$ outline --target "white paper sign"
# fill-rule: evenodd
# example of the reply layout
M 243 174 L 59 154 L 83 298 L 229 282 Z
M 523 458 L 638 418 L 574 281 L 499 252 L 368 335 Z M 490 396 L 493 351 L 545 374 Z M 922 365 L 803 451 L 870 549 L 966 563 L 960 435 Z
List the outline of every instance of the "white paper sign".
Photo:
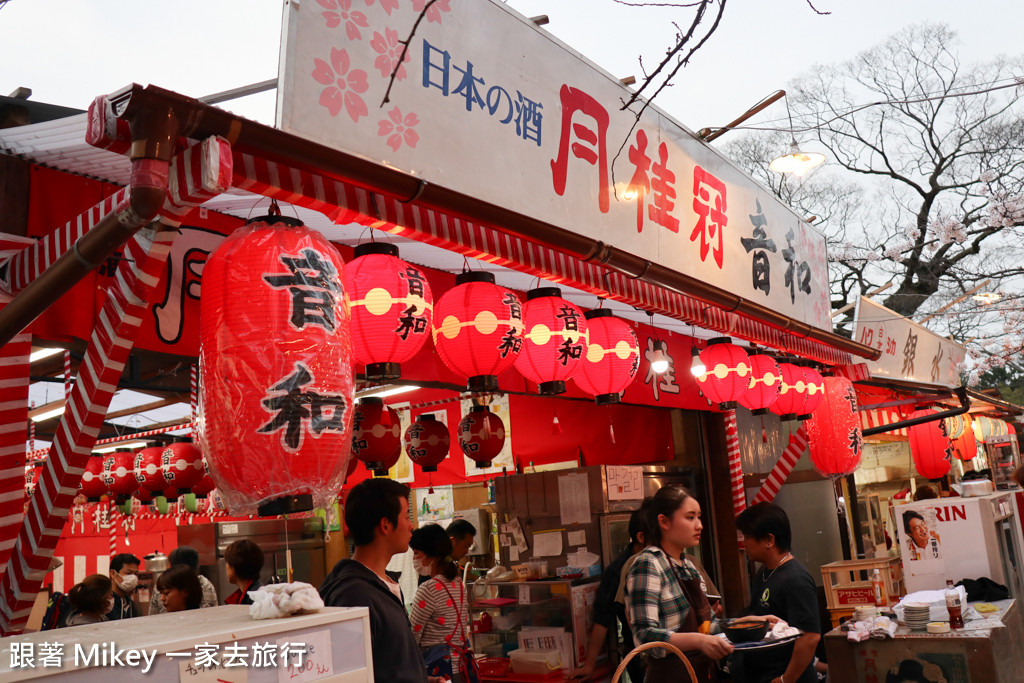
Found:
M 567 531 L 567 544 L 570 546 L 586 546 L 586 534 L 584 530 Z
M 562 542 L 562 530 L 538 532 L 533 534 L 533 558 L 543 557 L 558 556 L 562 554 L 563 543 Z
M 181 683 L 248 683 L 248 668 L 244 666 L 225 667 L 222 662 L 215 666 L 197 666 L 192 659 L 179 662 L 179 679 Z
M 641 467 L 629 466 L 606 466 L 608 496 L 609 500 L 629 500 L 642 499 L 644 495 L 643 490 L 643 471 Z
M 588 481 L 587 475 L 582 473 L 565 474 L 558 477 L 560 515 L 561 523 L 566 525 L 579 523 L 584 524 L 590 522 L 590 505 Z
M 511 522 L 508 523 L 508 530 L 512 537 L 516 550 L 520 553 L 526 552 L 528 548 L 522 526 L 518 518 L 514 518 Z
M 282 661 L 278 669 L 278 683 L 303 683 L 320 680 L 334 675 L 330 630 L 323 630 L 307 634 L 285 638 L 277 639 L 279 653 L 283 646 L 296 646 L 289 649 L 305 649 L 305 653 L 301 658 L 296 656 L 289 656 L 286 661 Z

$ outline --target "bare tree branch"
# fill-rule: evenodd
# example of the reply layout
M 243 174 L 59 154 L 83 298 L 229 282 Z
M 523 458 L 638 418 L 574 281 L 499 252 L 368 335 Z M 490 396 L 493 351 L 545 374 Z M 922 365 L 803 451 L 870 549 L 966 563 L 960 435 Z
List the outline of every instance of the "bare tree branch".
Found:
M 390 75 L 387 88 L 381 103 L 379 106 L 383 108 L 386 104 L 390 102 L 390 93 L 396 79 L 397 75 L 405 60 L 408 49 L 419 25 L 426 15 L 429 8 L 438 0 L 427 0 L 427 1 L 413 25 L 411 31 L 406 39 L 398 41 L 404 46 Z

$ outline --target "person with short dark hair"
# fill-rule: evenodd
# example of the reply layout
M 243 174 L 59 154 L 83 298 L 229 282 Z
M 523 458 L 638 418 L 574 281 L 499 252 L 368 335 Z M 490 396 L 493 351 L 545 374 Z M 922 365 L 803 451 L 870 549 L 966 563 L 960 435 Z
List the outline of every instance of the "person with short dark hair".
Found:
M 68 598 L 74 610 L 67 620 L 66 627 L 98 623 L 108 621 L 107 613 L 111 610 L 113 602 L 113 580 L 109 577 L 98 573 L 87 577 L 81 582 L 73 586 L 67 593 Z
M 197 575 L 191 568 L 183 564 L 177 564 L 160 574 L 157 583 L 157 590 L 165 612 L 172 612 L 199 609 L 202 599 L 202 588 Z
M 138 610 L 133 601 L 132 597 L 138 586 L 138 571 L 141 559 L 129 553 L 120 553 L 111 558 L 109 569 L 109 575 L 113 584 L 113 607 L 106 616 L 110 620 L 126 619 L 139 616 Z
M 467 555 L 469 550 L 473 544 L 477 531 L 474 525 L 467 520 L 463 519 L 456 519 L 448 525 L 446 531 L 451 540 L 452 548 L 451 556 L 457 564 Z
M 207 578 L 198 572 L 199 564 L 199 552 L 189 546 L 179 546 L 168 555 L 169 566 L 182 565 L 189 567 L 196 574 L 202 589 L 202 598 L 200 608 L 216 607 L 218 603 L 215 586 Z M 150 614 L 157 614 L 165 612 L 158 590 L 154 591 L 150 603 Z
M 345 522 L 355 547 L 352 558 L 339 561 L 320 586 L 320 594 L 327 606 L 363 606 L 369 608 L 370 636 L 375 680 L 390 683 L 440 683 L 440 679 L 428 678 L 423 659 L 412 632 L 399 585 L 384 572 L 392 556 L 408 551 L 413 528 L 409 513 L 409 487 L 393 480 L 380 478 L 366 480 L 353 487 L 345 502 L 344 511 Z
M 903 559 L 918 560 L 940 558 L 940 538 L 935 530 L 929 530 L 927 522 L 921 513 L 913 510 L 909 510 L 902 513 L 904 530 L 907 536 L 906 540 L 907 552 Z
M 260 587 L 259 578 L 264 565 L 264 554 L 259 545 L 248 539 L 240 539 L 227 546 L 224 556 L 228 581 L 236 585 L 238 589 L 225 599 L 225 604 L 240 604 L 247 605 L 252 604 L 252 600 L 248 593 L 256 590 Z
M 751 602 L 748 608 L 748 614 L 766 617 L 773 624 L 780 618 L 804 633 L 792 643 L 764 650 L 742 652 L 734 661 L 733 675 L 736 680 L 745 683 L 816 683 L 817 679 L 813 664 L 815 652 L 821 633 L 816 584 L 809 572 L 791 553 L 791 527 L 785 511 L 776 504 L 762 502 L 746 508 L 736 519 L 737 528 L 743 535 L 743 543 L 749 558 L 763 565 L 751 581 Z

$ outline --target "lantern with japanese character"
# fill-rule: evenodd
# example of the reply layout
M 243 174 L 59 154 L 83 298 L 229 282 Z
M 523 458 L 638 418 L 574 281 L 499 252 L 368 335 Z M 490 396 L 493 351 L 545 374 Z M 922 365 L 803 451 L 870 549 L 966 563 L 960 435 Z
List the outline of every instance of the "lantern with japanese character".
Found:
M 855 471 L 861 462 L 863 441 L 857 403 L 856 392 L 850 380 L 842 377 L 829 377 L 822 380 L 822 399 L 816 410 L 806 424 L 812 464 L 821 475 L 832 478 L 849 475 Z
M 398 248 L 388 243 L 369 243 L 356 246 L 353 260 L 345 266 L 343 280 L 350 307 L 352 350 L 354 360 L 365 364 L 366 379 L 395 379 L 401 376 L 400 364 L 410 359 L 423 345 L 430 335 L 433 311 L 433 298 L 430 287 L 422 270 L 398 258 Z
M 977 441 L 987 443 L 991 438 L 995 437 L 1006 436 L 1009 430 L 1005 421 L 995 419 L 985 416 L 980 416 L 973 420 L 973 430 Z
M 562 298 L 560 289 L 552 286 L 530 290 L 527 294 L 527 300 L 523 307 L 523 347 L 515 362 L 515 368 L 529 380 L 537 384 L 540 395 L 551 395 L 564 393 L 566 389 L 566 380 L 578 365 L 587 346 L 587 323 L 581 310 L 574 304 Z
M 738 399 L 739 403 L 750 410 L 755 415 L 762 415 L 768 413 L 768 406 L 776 400 L 781 383 L 781 372 L 778 365 L 772 357 L 761 354 L 755 354 L 748 357 L 748 362 L 751 368 L 747 389 Z
M 746 351 L 740 347 L 731 343 L 731 338 L 722 337 L 709 340 L 706 348 L 700 352 L 700 359 L 705 367 L 705 373 L 696 378 L 697 384 L 703 393 L 711 402 L 719 404 L 721 411 L 735 408 L 738 401 L 748 389 L 751 370 Z
M 909 427 L 908 430 L 911 453 L 916 469 L 921 476 L 930 479 L 935 479 L 943 477 L 950 471 L 953 448 L 948 435 L 945 419 L 934 419 L 927 422 Z M 907 417 L 911 419 L 933 415 L 935 410 L 916 410 Z
M 163 449 L 161 456 L 161 469 L 165 482 L 166 488 L 176 488 L 179 494 L 186 494 L 191 492 L 191 487 L 200 481 L 206 472 L 201 450 L 192 442 L 177 442 L 169 445 Z
M 802 368 L 805 391 L 804 402 L 800 412 L 799 419 L 804 420 L 810 418 L 815 410 L 821 403 L 825 395 L 825 386 L 822 375 L 818 371 L 813 368 L 804 367 Z
M 633 380 L 639 367 L 640 349 L 636 335 L 631 325 L 623 319 L 616 317 L 610 309 L 594 309 L 585 313 L 589 338 L 583 360 L 579 363 L 573 378 L 579 388 L 595 397 L 596 404 L 603 405 L 618 403 L 623 392 Z
M 434 313 L 433 340 L 440 358 L 452 371 L 467 377 L 467 388 L 472 391 L 498 391 L 498 375 L 511 367 L 520 353 L 523 342 L 522 304 L 515 293 L 494 283 L 494 276 L 490 273 L 474 271 L 459 274 L 456 278 L 456 286 L 445 293 L 437 303 Z
M 779 393 L 775 401 L 769 405 L 769 410 L 778 415 L 784 420 L 791 420 L 795 419 L 804 406 L 806 391 L 803 369 L 790 363 L 779 363 L 779 368 L 782 378 Z
M 251 222 L 222 241 L 204 267 L 200 327 L 200 377 L 198 434 L 212 477 L 233 514 L 279 515 L 331 504 L 340 488 L 351 447 L 353 385 L 349 316 L 342 283 L 343 262 L 335 248 L 320 235 L 295 220 L 272 214 Z
M 42 462 L 38 462 L 33 465 L 26 465 L 25 472 L 25 481 L 26 495 L 31 496 L 38 484 L 38 481 L 42 471 L 43 464 Z
M 351 452 L 356 458 L 361 461 L 378 476 L 385 476 L 390 468 L 396 464 L 400 457 L 402 444 L 400 422 L 397 412 L 385 405 L 381 397 L 367 397 L 360 399 L 354 411 Z
M 134 475 L 134 465 L 135 453 L 130 450 L 120 450 L 103 458 L 103 465 L 101 477 L 109 495 L 118 502 L 122 502 L 128 498 L 138 489 L 139 485 Z
M 462 418 L 458 426 L 458 442 L 465 456 L 473 460 L 478 468 L 487 467 L 501 452 L 505 443 L 505 431 L 503 422 L 499 416 L 491 412 L 487 406 L 473 406 L 470 412 Z
M 133 468 L 134 473 L 140 492 L 147 491 L 152 497 L 161 494 L 167 487 L 161 466 L 162 460 L 163 447 L 157 446 L 152 446 L 140 450 L 135 453 Z
M 953 423 L 959 434 L 951 433 L 952 449 L 953 456 L 960 460 L 965 461 L 970 460 L 977 457 L 977 442 L 973 427 L 973 422 L 970 416 L 965 414 L 959 417 L 959 425 L 954 421 Z M 947 422 L 947 431 L 949 427 L 949 422 Z
M 404 438 L 406 451 L 412 461 L 420 466 L 423 472 L 437 472 L 437 467 L 448 455 L 451 442 L 447 426 L 431 414 L 420 414 L 406 431 Z
M 106 494 L 107 489 L 102 476 L 103 472 L 104 460 L 103 456 L 90 456 L 83 473 L 80 486 L 81 493 L 86 496 L 88 502 L 98 502 Z

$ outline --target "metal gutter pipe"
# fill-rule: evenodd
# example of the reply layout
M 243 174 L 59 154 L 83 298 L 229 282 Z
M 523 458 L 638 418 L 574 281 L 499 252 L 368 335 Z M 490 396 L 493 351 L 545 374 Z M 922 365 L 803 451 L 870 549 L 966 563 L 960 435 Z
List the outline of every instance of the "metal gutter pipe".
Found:
M 917 425 L 964 414 L 968 412 L 971 406 L 971 401 L 968 388 L 962 386 L 953 390 L 961 403 L 959 407 L 897 422 L 890 424 L 862 430 L 862 434 L 866 437 L 878 434 L 910 427 Z

